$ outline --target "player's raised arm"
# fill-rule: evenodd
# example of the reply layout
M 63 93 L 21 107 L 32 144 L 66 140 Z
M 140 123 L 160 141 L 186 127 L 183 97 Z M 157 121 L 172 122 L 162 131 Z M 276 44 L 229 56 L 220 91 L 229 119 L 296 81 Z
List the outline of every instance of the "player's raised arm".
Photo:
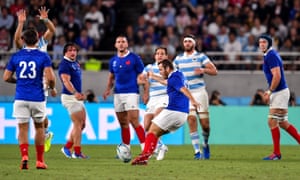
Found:
M 55 27 L 53 23 L 49 18 L 48 20 L 48 16 L 49 8 L 47 11 L 46 7 L 41 7 L 39 10 L 40 15 L 40 19 L 44 22 L 47 28 L 47 29 L 43 36 L 45 40 L 50 41 L 55 33 Z
M 17 48 L 21 49 L 23 47 L 24 43 L 22 39 L 22 33 L 25 21 L 26 21 L 26 11 L 23 9 L 22 9 L 18 11 L 17 14 L 18 19 L 16 31 L 14 35 L 14 43 L 15 43 Z

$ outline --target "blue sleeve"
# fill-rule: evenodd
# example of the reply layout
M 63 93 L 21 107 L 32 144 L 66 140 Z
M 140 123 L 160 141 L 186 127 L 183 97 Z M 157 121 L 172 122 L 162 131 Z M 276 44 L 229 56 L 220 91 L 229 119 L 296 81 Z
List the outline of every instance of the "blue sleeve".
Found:
M 16 68 L 14 64 L 14 59 L 13 61 L 14 57 L 14 54 L 10 59 L 7 65 L 6 64 L 6 69 L 12 72 L 13 72 L 17 69 Z
M 46 59 L 45 63 L 45 67 L 51 67 L 52 65 L 51 59 L 49 55 L 50 54 L 45 53 L 45 61 Z
M 142 73 L 144 69 L 144 65 L 141 58 L 139 58 L 141 57 L 136 55 L 136 59 L 135 57 L 136 61 L 136 67 L 135 65 L 136 69 L 137 74 L 138 74 Z
M 279 56 L 277 55 L 279 54 L 272 53 L 268 54 L 270 55 L 267 59 L 267 63 L 270 68 L 271 69 L 277 67 L 279 67 L 281 63 L 281 60 Z
M 114 59 L 114 57 L 112 57 L 109 62 L 109 72 L 113 74 L 114 74 L 113 67 L 112 66 Z
M 59 74 L 66 74 L 70 75 L 70 72 L 68 64 L 63 61 L 62 61 L 59 67 Z

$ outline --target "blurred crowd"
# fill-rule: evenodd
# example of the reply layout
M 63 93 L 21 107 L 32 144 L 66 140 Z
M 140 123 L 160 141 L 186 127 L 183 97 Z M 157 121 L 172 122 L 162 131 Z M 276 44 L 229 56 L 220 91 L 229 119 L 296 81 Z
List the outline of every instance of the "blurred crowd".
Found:
M 247 62 L 262 57 L 250 56 L 240 56 L 239 52 L 258 52 L 256 41 L 258 36 L 263 33 L 269 33 L 273 39 L 273 47 L 278 50 L 284 52 L 299 52 L 300 48 L 300 0 L 143 0 L 143 7 L 134 24 L 129 24 L 123 31 L 128 38 L 131 50 L 141 55 L 146 64 L 153 62 L 152 57 L 154 50 L 157 46 L 164 46 L 168 48 L 171 60 L 181 49 L 182 34 L 192 34 L 196 35 L 198 40 L 197 47 L 199 51 L 208 52 L 223 52 L 226 56 L 209 56 L 213 61 L 224 60 L 229 62 L 242 61 Z M 56 60 L 60 59 L 60 53 L 65 42 L 70 41 L 77 42 L 83 51 L 100 51 L 102 42 L 104 38 L 107 34 L 111 34 L 115 31 L 117 14 L 116 5 L 120 2 L 117 0 L 0 0 L 0 51 L 7 51 L 14 48 L 12 41 L 17 21 L 16 16 L 16 12 L 21 9 L 26 9 L 28 13 L 28 26 L 33 25 L 42 33 L 45 31 L 45 27 L 36 16 L 40 7 L 45 5 L 49 10 L 49 17 L 54 23 L 56 27 L 56 33 L 52 41 L 48 46 L 48 50 L 54 52 L 53 59 Z M 299 60 L 299 57 L 288 56 L 282 58 L 287 61 L 294 60 Z M 232 68 L 223 65 L 221 69 Z M 248 68 L 244 65 L 242 68 Z

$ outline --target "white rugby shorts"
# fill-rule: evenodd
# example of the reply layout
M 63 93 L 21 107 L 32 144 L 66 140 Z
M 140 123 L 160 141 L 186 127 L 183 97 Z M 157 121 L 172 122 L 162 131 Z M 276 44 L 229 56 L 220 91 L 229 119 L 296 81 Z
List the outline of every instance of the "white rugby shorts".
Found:
M 188 116 L 188 114 L 183 112 L 169 110 L 167 109 L 163 109 L 152 121 L 152 123 L 154 123 L 159 127 L 165 131 L 171 132 L 176 130 L 182 126 L 186 121 Z
M 287 88 L 285 89 L 284 89 L 280 91 L 272 93 L 270 97 L 270 106 L 269 104 L 270 109 L 288 109 L 288 104 L 290 96 L 290 92 L 288 88 Z
M 18 123 L 28 123 L 31 117 L 36 123 L 40 123 L 43 122 L 46 115 L 46 103 L 45 101 L 41 102 L 28 101 L 20 100 L 15 100 L 13 106 L 13 117 L 15 117 L 18 121 Z
M 74 95 L 72 95 L 62 94 L 61 96 L 61 100 L 62 104 L 67 110 L 69 114 L 70 115 L 76 112 L 81 111 L 85 109 L 84 104 L 84 102 L 82 101 L 77 100 Z
M 205 88 L 203 88 L 198 90 L 196 91 L 198 92 L 193 92 L 191 93 L 195 100 L 199 103 L 200 103 L 200 111 L 198 112 L 208 112 L 209 104 L 209 99 L 208 94 Z M 191 103 L 190 101 L 189 106 L 190 110 L 195 110 L 195 108 Z
M 116 112 L 122 112 L 130 110 L 138 110 L 139 108 L 139 95 L 135 93 L 124 93 L 120 94 L 114 94 L 114 108 Z
M 158 108 L 164 108 L 168 106 L 168 97 L 166 94 L 165 96 L 161 96 L 153 97 L 150 98 L 149 101 L 146 106 L 146 110 L 145 113 L 154 114 Z

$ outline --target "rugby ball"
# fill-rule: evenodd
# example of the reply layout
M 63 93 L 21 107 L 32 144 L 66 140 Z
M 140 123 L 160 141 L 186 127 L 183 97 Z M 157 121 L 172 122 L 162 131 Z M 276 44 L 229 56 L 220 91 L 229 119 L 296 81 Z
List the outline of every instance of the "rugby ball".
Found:
M 132 157 L 131 154 L 130 147 L 122 143 L 118 145 L 116 149 L 117 153 L 119 159 L 123 161 L 125 163 L 126 163 L 130 162 Z

